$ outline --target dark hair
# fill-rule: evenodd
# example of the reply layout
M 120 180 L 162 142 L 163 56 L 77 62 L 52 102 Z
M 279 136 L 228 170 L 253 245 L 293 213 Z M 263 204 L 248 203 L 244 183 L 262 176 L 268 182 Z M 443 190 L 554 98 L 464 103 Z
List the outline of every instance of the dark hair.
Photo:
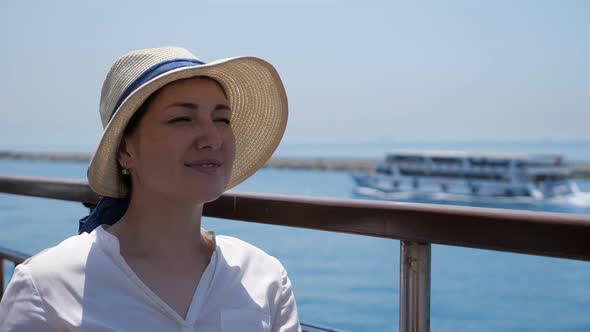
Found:
M 137 129 L 140 123 L 158 92 L 156 91 L 146 99 L 143 103 L 132 116 L 127 125 L 123 133 L 123 139 L 132 135 Z M 124 184 L 128 187 L 128 198 L 131 194 L 131 177 L 127 176 L 121 175 L 122 167 L 118 162 L 119 174 Z
M 123 133 L 123 137 L 128 137 L 133 134 L 136 130 L 140 122 L 147 111 L 153 100 L 157 94 L 157 90 L 156 92 L 149 96 L 133 115 L 129 121 Z

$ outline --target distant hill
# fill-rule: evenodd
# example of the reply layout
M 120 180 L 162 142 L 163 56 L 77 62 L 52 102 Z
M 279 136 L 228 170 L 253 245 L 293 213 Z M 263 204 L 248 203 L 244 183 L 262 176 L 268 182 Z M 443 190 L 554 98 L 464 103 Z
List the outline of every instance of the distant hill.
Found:
M 0 160 L 32 160 L 55 161 L 80 162 L 90 162 L 91 154 L 75 153 L 44 153 L 26 152 L 4 151 L 0 151 Z

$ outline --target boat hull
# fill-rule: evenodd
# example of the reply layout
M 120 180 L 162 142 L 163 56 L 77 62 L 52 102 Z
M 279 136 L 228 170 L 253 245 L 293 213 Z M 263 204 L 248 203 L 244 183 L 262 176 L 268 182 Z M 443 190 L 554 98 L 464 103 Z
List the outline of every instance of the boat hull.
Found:
M 378 174 L 354 174 L 353 178 L 356 184 L 355 192 L 364 194 L 373 193 L 369 196 L 409 197 L 416 196 L 426 196 L 430 197 L 438 195 L 446 196 L 469 197 L 506 198 L 514 198 L 523 197 L 540 200 L 553 197 L 573 194 L 579 191 L 574 182 L 567 180 L 563 180 L 534 185 L 534 184 L 491 181 L 471 181 L 463 179 L 425 178 L 403 178 Z

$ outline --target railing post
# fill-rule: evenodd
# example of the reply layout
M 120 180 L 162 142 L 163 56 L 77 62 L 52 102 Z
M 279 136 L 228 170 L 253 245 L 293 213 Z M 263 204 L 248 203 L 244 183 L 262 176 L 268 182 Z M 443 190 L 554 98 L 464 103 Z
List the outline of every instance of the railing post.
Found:
M 428 243 L 420 243 L 401 240 L 400 245 L 400 295 L 399 332 L 428 332 L 430 329 L 430 293 L 431 271 L 431 245 Z
M 4 291 L 4 259 L 2 258 L 0 258 L 0 299 L 2 298 Z

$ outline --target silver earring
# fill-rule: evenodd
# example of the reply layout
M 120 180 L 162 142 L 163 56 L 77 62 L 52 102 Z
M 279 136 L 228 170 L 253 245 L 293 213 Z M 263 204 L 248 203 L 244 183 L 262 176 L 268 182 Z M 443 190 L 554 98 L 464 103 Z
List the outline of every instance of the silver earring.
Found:
M 123 168 L 122 170 L 122 174 L 125 175 L 129 175 L 130 173 L 128 169 L 127 168 Z

